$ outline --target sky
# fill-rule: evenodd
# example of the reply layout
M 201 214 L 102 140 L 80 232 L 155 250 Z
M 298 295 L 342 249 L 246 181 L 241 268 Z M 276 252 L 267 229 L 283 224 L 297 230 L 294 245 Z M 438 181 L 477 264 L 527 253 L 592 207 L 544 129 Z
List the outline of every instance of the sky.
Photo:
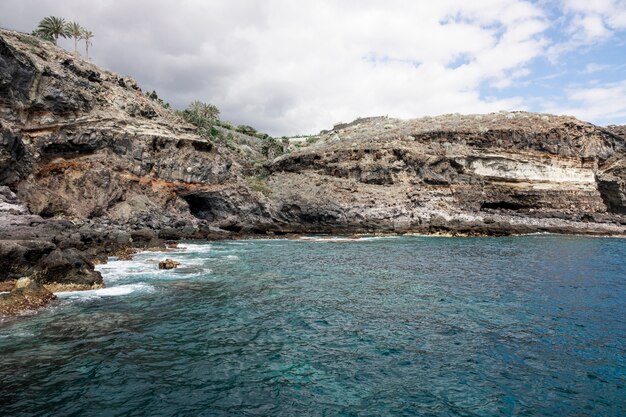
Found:
M 221 118 L 236 124 L 246 124 L 276 136 L 310 134 L 359 117 L 383 115 L 408 118 L 454 113 L 475 113 L 522 110 L 572 115 L 599 125 L 626 124 L 626 0 L 383 0 L 172 0 L 168 1 L 142 0 L 2 0 L 0 7 L 0 26 L 30 33 L 43 17 L 51 15 L 77 21 L 96 34 L 90 52 L 91 61 L 112 71 L 135 78 L 143 90 L 154 91 L 175 108 L 184 109 L 193 99 L 213 104 L 221 110 Z M 72 40 L 61 40 L 59 45 L 73 51 Z

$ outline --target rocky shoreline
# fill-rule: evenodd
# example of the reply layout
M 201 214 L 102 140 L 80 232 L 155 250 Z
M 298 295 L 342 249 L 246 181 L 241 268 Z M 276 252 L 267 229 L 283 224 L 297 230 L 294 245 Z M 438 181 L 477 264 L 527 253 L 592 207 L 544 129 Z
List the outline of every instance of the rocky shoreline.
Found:
M 305 144 L 277 140 L 220 126 L 215 137 L 202 136 L 197 128 L 144 94 L 134 80 L 114 74 L 59 48 L 22 33 L 0 29 L 0 287 L 12 291 L 18 279 L 28 277 L 40 287 L 89 289 L 104 285 L 94 264 L 105 262 L 109 256 L 132 257 L 133 250 L 162 249 L 181 239 L 219 240 L 224 239 L 290 237 L 309 234 L 356 235 L 400 235 L 501 236 L 546 233 L 604 236 L 626 236 L 626 128 L 622 126 L 598 127 L 571 117 L 519 112 L 503 112 L 484 115 L 448 115 L 409 120 L 375 117 L 340 124 L 307 139 Z

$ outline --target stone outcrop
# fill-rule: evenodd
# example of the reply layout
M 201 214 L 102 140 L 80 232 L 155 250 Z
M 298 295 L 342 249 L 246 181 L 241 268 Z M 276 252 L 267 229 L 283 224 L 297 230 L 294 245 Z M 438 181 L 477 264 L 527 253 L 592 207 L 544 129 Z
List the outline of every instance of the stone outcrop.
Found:
M 375 117 L 339 124 L 275 159 L 281 144 L 222 127 L 218 129 L 224 140 L 206 139 L 175 113 L 143 94 L 133 79 L 116 75 L 59 48 L 25 34 L 0 29 L 0 281 L 30 276 L 42 283 L 101 285 L 101 278 L 92 265 L 113 254 L 132 255 L 130 248 L 164 247 L 164 241 L 185 238 L 220 238 L 251 234 L 277 234 L 318 232 L 353 233 L 405 233 L 501 234 L 544 232 L 599 234 L 624 234 L 626 230 L 626 188 L 625 127 L 615 126 L 603 128 L 568 117 L 518 112 L 468 116 L 454 115 L 408 120 Z
M 22 277 L 16 283 L 10 293 L 6 294 L 0 294 L 0 317 L 5 316 L 9 316 L 19 314 L 30 310 L 34 310 L 44 306 L 56 298 L 53 293 L 45 288 L 35 280 L 27 277 Z
M 158 262 L 159 269 L 173 269 L 177 268 L 180 264 L 179 262 L 173 260 L 168 258 Z

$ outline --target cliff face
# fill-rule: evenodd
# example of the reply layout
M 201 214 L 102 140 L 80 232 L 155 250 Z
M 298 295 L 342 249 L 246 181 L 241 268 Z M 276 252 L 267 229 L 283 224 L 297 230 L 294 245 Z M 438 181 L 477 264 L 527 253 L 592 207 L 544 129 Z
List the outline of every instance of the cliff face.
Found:
M 0 185 L 4 186 L 0 195 L 0 267 L 0 281 L 26 275 L 38 274 L 41 281 L 97 283 L 101 280 L 90 261 L 130 245 L 147 247 L 162 244 L 159 238 L 176 238 L 182 236 L 205 236 L 213 230 L 208 222 L 199 220 L 190 210 L 187 200 L 193 200 L 195 195 L 211 195 L 211 200 L 230 210 L 236 205 L 237 220 L 251 224 L 269 222 L 257 198 L 251 198 L 245 205 L 237 206 L 238 199 L 249 194 L 242 177 L 242 168 L 225 147 L 218 147 L 195 133 L 195 128 L 156 102 L 144 96 L 133 80 L 107 72 L 57 47 L 24 34 L 0 30 Z M 228 222 L 233 212 L 218 214 Z
M 195 134 L 193 128 L 155 102 L 144 96 L 133 81 L 107 72 L 45 42 L 29 44 L 37 41 L 28 36 L 4 32 L 0 42 L 2 77 L 0 87 L 4 155 L 0 177 L 3 183 L 14 188 L 33 214 L 50 217 L 63 215 L 72 218 L 107 218 L 125 223 L 143 223 L 147 217 L 161 226 L 169 222 L 168 216 L 193 220 L 182 199 L 177 198 L 178 192 L 192 184 L 219 186 L 236 186 L 240 168 L 211 143 Z
M 97 282 L 90 260 L 130 244 L 144 246 L 159 244 L 159 239 L 212 236 L 216 233 L 362 232 L 395 231 L 505 234 L 547 231 L 573 233 L 623 234 L 626 229 L 626 168 L 624 129 L 620 127 L 602 128 L 570 118 L 519 112 L 468 116 L 452 115 L 412 120 L 369 118 L 338 126 L 311 139 L 314 143 L 272 160 L 259 160 L 259 139 L 229 131 L 236 144 L 207 140 L 196 133 L 195 128 L 156 102 L 144 96 L 132 79 L 115 75 L 58 48 L 24 34 L 0 30 L 0 187 L 0 264 L 11 266 L 0 274 L 0 280 L 40 271 L 45 282 L 71 276 L 73 281 Z M 82 272 L 72 275 L 43 262 L 53 253 L 73 270 Z M 252 158 L 264 165 L 258 178 L 252 178 Z
M 572 232 L 623 232 L 625 205 L 624 165 L 625 157 L 624 138 L 615 132 L 570 118 L 519 112 L 486 115 L 452 115 L 406 121 L 386 118 L 370 119 L 338 127 L 319 136 L 315 145 L 282 157 L 272 163 L 269 183 L 274 193 L 274 206 L 282 219 L 292 224 L 316 225 L 320 227 L 374 229 L 508 233 L 545 231 Z

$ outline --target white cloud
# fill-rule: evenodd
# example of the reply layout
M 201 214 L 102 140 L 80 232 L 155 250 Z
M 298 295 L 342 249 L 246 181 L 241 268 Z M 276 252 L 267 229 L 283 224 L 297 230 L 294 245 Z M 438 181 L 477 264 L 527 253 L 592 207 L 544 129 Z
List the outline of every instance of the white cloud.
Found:
M 480 97 L 480 87 L 485 84 L 501 88 L 527 73 L 526 66 L 544 52 L 547 42 L 541 37 L 548 25 L 543 11 L 528 0 L 485 0 L 478 2 L 447 0 L 424 2 L 358 0 L 301 2 L 284 0 L 253 1 L 231 0 L 164 2 L 129 0 L 122 6 L 105 1 L 40 1 L 35 8 L 30 0 L 22 0 L 11 7 L 30 17 L 31 28 L 42 15 L 53 14 L 79 20 L 96 33 L 92 50 L 94 61 L 112 69 L 135 77 L 146 88 L 153 89 L 176 106 L 184 106 L 194 98 L 210 102 L 221 108 L 223 117 L 238 123 L 250 124 L 274 134 L 313 132 L 359 116 L 383 114 L 405 117 L 454 112 L 482 112 L 523 107 L 522 98 L 488 99 Z M 6 6 L 0 4 L 0 16 L 7 13 Z
M 615 123 L 623 123 L 623 119 L 626 118 L 626 80 L 613 83 L 598 83 L 593 87 L 582 87 L 572 88 L 566 91 L 566 100 L 563 100 L 559 103 L 544 103 L 543 110 L 550 113 L 572 115 L 584 120 L 593 120 L 598 123 L 608 124 Z
M 570 30 L 574 37 L 581 41 L 592 42 L 605 39 L 611 35 L 613 31 L 626 28 L 626 1 L 622 0 L 563 0 L 563 10 L 573 15 L 570 26 Z
M 224 118 L 239 124 L 249 124 L 276 135 L 313 132 L 361 116 L 386 114 L 399 117 L 416 117 L 429 114 L 479 112 L 533 108 L 542 97 L 505 97 L 503 89 L 513 87 L 533 89 L 531 70 L 536 59 L 609 40 L 626 27 L 626 0 L 561 0 L 561 15 L 548 17 L 546 2 L 525 0 L 484 0 L 478 1 L 440 0 L 436 2 L 389 0 L 357 0 L 301 2 L 285 0 L 189 0 L 182 2 L 124 1 L 124 8 L 111 1 L 4 0 L 0 5 L 0 25 L 30 31 L 41 17 L 52 14 L 78 20 L 97 34 L 92 51 L 94 62 L 137 79 L 143 88 L 153 90 L 179 108 L 197 98 L 218 105 Z M 614 102 L 612 112 L 602 102 L 580 94 L 584 91 L 607 94 L 612 104 L 616 86 L 601 83 L 588 89 L 574 88 L 562 93 L 574 104 L 559 108 L 588 120 L 610 113 L 619 114 L 620 104 Z M 588 75 L 621 67 L 584 62 L 571 72 Z M 500 91 L 497 98 L 480 95 L 486 86 Z M 560 38 L 564 33 L 568 38 L 556 45 L 548 36 Z M 558 106 L 545 103 L 544 108 L 559 110 Z M 549 75 L 534 80 L 549 80 Z
M 588 63 L 585 67 L 581 72 L 581 73 L 586 74 L 592 74 L 594 73 L 608 70 L 612 68 L 612 66 L 607 64 L 592 63 Z
M 555 64 L 562 55 L 582 48 L 591 48 L 614 37 L 616 32 L 626 30 L 626 0 L 561 0 L 561 6 L 563 14 L 555 23 L 564 25 L 565 39 L 555 43 L 548 49 L 548 57 Z

